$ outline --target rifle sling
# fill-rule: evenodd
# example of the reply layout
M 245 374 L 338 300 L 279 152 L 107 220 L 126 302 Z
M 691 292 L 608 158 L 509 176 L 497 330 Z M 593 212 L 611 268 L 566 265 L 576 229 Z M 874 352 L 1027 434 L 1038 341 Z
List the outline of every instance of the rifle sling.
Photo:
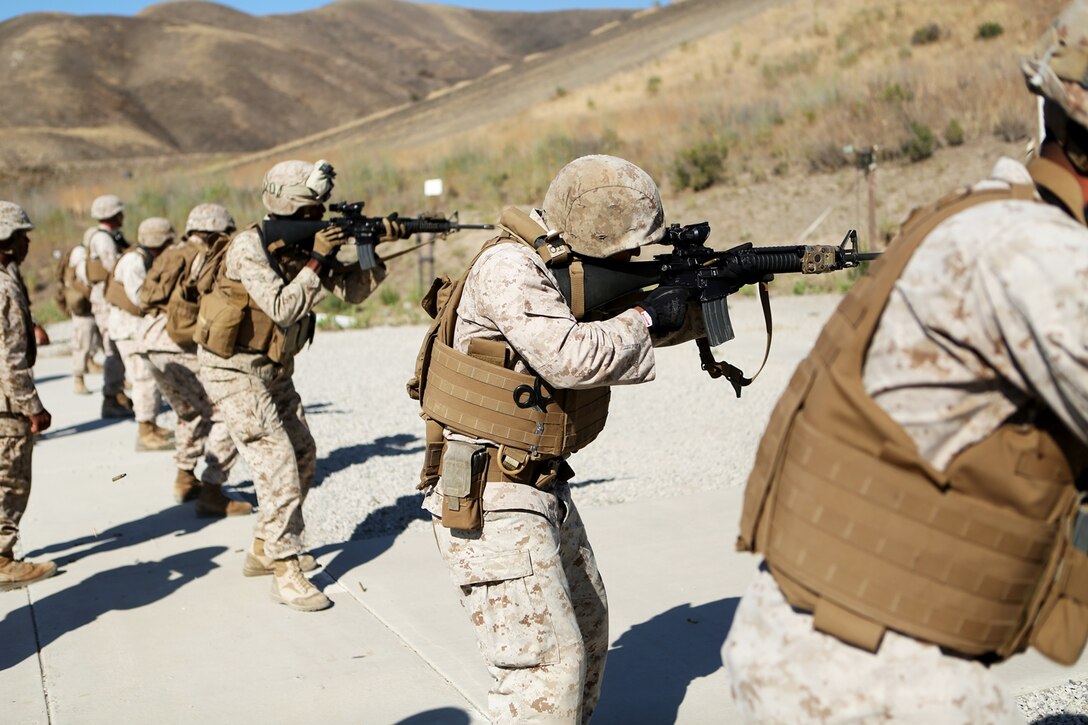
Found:
M 764 316 L 767 337 L 764 355 L 759 369 L 749 378 L 745 376 L 742 370 L 726 361 L 717 361 L 714 357 L 707 338 L 702 336 L 696 340 L 699 351 L 702 369 L 706 371 L 712 379 L 723 377 L 732 385 L 739 399 L 743 388 L 751 384 L 763 370 L 768 359 L 773 336 L 773 325 L 767 283 L 761 282 L 758 285 L 759 295 Z

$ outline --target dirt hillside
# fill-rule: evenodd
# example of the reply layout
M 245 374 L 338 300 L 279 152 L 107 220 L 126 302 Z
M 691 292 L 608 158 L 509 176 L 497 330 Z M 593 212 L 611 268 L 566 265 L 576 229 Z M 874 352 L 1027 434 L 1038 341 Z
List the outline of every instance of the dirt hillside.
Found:
M 535 14 L 485 12 L 388 0 L 343 0 L 306 13 L 254 17 L 208 2 L 175 2 L 152 6 L 134 17 L 31 13 L 0 24 L 0 96 L 21 102 L 8 104 L 0 124 L 5 139 L 0 146 L 0 167 L 31 167 L 89 159 L 251 151 L 279 144 L 401 104 L 409 104 L 435 91 L 590 34 L 593 29 L 628 16 L 630 11 L 583 11 Z

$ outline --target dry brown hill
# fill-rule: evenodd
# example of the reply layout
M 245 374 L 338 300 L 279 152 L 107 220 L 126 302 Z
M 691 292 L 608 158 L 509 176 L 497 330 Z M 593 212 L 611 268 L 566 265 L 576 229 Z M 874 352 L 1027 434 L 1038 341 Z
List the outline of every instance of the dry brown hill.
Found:
M 7 70 L 0 78 L 0 96 L 11 99 L 0 122 L 5 141 L 0 146 L 0 167 L 23 167 L 90 159 L 256 150 L 279 144 L 386 108 L 422 99 L 432 92 L 584 36 L 600 25 L 627 17 L 630 11 L 583 11 L 535 14 L 485 12 L 388 0 L 343 0 L 306 13 L 254 17 L 209 2 L 175 2 L 152 6 L 134 17 L 33 13 L 0 23 L 0 62 Z

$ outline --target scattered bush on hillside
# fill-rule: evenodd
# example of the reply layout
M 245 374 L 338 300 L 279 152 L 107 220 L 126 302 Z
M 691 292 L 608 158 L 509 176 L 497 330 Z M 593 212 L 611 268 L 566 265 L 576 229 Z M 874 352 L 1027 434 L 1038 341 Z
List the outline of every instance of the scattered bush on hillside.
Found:
M 912 89 L 903 87 L 898 81 L 887 84 L 881 93 L 881 100 L 888 102 L 908 102 L 914 99 L 914 93 Z
M 827 141 L 811 146 L 806 153 L 810 168 L 813 172 L 831 172 L 836 171 L 848 165 L 850 161 L 845 154 L 841 145 L 832 141 Z
M 670 172 L 670 179 L 675 189 L 682 190 L 690 188 L 694 191 L 701 191 L 709 188 L 722 179 L 724 172 L 724 163 L 728 155 L 728 148 L 719 141 L 702 141 L 679 151 L 674 158 Z
M 1030 136 L 1031 131 L 1028 123 L 1024 121 L 1021 117 L 1006 113 L 998 121 L 995 125 L 993 131 L 996 136 L 1007 142 L 1013 142 L 1026 139 Z
M 814 51 L 801 51 L 790 55 L 778 62 L 762 64 L 761 71 L 764 80 L 769 87 L 775 87 L 781 79 L 802 73 L 811 73 L 819 62 L 819 57 Z
M 1004 33 L 1004 28 L 1000 23 L 990 21 L 980 24 L 977 29 L 976 39 L 985 40 L 997 37 Z
M 937 139 L 933 131 L 925 124 L 912 121 L 909 126 L 911 135 L 902 145 L 902 151 L 913 162 L 918 162 L 930 158 L 933 154 L 937 146 Z
M 948 121 L 944 131 L 944 136 L 946 143 L 951 146 L 958 146 L 963 144 L 965 139 L 964 131 L 957 119 L 953 118 Z
M 940 39 L 941 35 L 940 27 L 935 23 L 930 23 L 915 30 L 911 37 L 911 45 L 924 45 L 936 42 Z
M 564 98 L 568 95 L 568 91 L 564 88 L 558 85 L 555 90 L 554 97 L 558 99 Z
M 657 95 L 660 90 L 662 83 L 662 79 L 658 76 L 652 76 L 647 81 L 647 85 L 646 90 L 648 94 L 652 96 Z

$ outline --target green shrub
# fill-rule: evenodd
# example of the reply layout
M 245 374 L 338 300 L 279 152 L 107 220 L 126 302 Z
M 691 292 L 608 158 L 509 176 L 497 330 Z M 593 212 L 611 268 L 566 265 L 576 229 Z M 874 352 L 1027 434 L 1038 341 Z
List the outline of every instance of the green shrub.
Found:
M 1003 26 L 999 23 L 991 21 L 982 23 L 978 26 L 976 34 L 976 39 L 984 40 L 994 38 L 1003 34 L 1004 30 Z
M 653 76 L 648 79 L 646 89 L 648 94 L 652 96 L 657 95 L 660 90 L 662 83 L 662 79 L 658 76 Z
M 946 143 L 951 146 L 958 146 L 963 144 L 965 139 L 964 131 L 958 120 L 954 119 L 950 119 L 944 130 L 944 136 Z
M 400 294 L 394 287 L 387 285 L 383 285 L 380 289 L 379 295 L 382 305 L 388 307 L 396 305 L 400 300 Z
M 910 122 L 910 129 L 911 136 L 902 145 L 902 151 L 913 162 L 918 162 L 931 157 L 937 146 L 937 140 L 933 131 L 924 124 L 916 122 Z
M 1028 138 L 1031 133 L 1029 124 L 1022 118 L 1018 116 L 1006 113 L 999 119 L 994 128 L 994 134 L 1006 142 L 1013 142 L 1022 140 Z
M 679 151 L 673 161 L 670 176 L 673 185 L 678 191 L 689 188 L 696 192 L 709 188 L 722 179 L 724 172 L 724 163 L 728 155 L 728 150 L 720 141 L 704 141 Z
M 913 33 L 911 37 L 911 45 L 922 45 L 929 44 L 939 41 L 941 34 L 940 28 L 936 23 L 931 23 L 917 28 Z
M 881 93 L 881 99 L 886 102 L 904 102 L 913 100 L 914 96 L 914 92 L 909 88 L 905 88 L 898 82 L 894 82 L 887 85 Z

